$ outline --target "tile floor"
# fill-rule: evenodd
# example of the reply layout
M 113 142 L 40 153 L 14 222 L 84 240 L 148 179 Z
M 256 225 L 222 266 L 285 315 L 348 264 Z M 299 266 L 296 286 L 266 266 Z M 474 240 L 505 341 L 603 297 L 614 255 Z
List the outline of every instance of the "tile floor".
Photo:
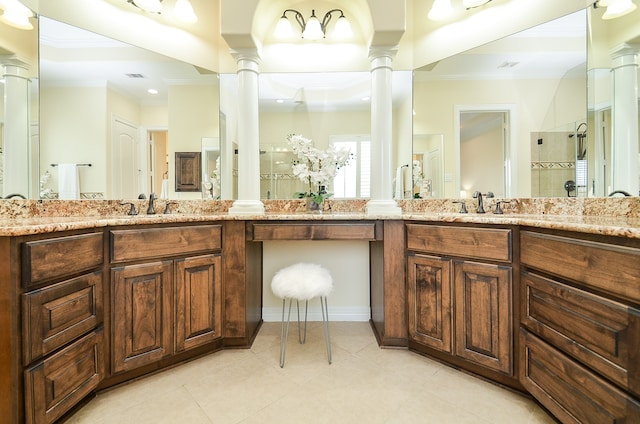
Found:
M 67 424 L 148 423 L 212 424 L 239 423 L 388 423 L 487 424 L 492 423 L 553 424 L 554 420 L 529 399 L 455 370 L 405 349 L 379 349 L 369 325 L 362 322 L 334 322 L 330 323 L 333 357 L 333 364 L 327 364 L 321 323 L 309 323 L 307 343 L 299 346 L 295 324 L 291 327 L 285 367 L 279 368 L 280 323 L 264 323 L 251 349 L 227 350 L 215 353 L 177 367 L 100 394 L 68 420 Z

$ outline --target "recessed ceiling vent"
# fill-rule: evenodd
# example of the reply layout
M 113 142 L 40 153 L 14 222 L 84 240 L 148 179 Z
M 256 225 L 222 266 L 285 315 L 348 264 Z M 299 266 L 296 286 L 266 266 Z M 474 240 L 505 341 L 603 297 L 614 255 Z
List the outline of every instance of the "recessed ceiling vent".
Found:
M 512 68 L 519 64 L 519 62 L 514 62 L 506 61 L 504 62 L 497 67 L 499 68 Z
M 143 79 L 146 77 L 142 74 L 136 73 L 127 73 L 126 76 L 130 78 L 136 78 Z

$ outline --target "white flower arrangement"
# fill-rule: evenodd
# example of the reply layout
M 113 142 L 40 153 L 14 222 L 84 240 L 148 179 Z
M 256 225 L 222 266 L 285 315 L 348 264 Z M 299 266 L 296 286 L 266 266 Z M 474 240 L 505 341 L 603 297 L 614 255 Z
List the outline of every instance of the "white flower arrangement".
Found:
M 421 161 L 417 160 L 413 160 L 412 171 L 413 187 L 417 187 L 419 192 L 421 190 L 423 183 L 424 179 L 424 175 L 422 169 L 422 165 Z
M 221 185 L 220 164 L 220 156 L 218 156 L 215 163 L 215 168 L 211 174 L 210 180 L 212 184 L 212 197 L 217 200 L 220 196 Z
M 295 194 L 299 198 L 313 198 L 316 204 L 321 204 L 324 200 L 332 195 L 332 193 L 327 193 L 325 190 L 333 179 L 340 168 L 348 164 L 352 156 L 350 150 L 346 149 L 337 149 L 332 146 L 325 150 L 321 150 L 314 147 L 312 141 L 300 135 L 294 135 L 292 134 L 287 137 L 287 141 L 293 153 L 300 159 L 292 164 L 292 170 L 293 174 L 308 185 L 309 190 L 306 192 L 299 192 Z

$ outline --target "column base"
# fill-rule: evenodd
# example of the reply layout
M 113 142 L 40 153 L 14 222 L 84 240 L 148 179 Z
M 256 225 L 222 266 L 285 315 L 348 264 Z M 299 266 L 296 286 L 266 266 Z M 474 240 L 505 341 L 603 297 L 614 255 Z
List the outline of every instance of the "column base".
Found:
M 392 200 L 370 200 L 366 206 L 366 214 L 369 215 L 400 216 L 402 213 L 402 209 L 397 205 L 396 201 Z
M 263 215 L 265 212 L 264 204 L 258 200 L 236 200 L 233 204 L 229 209 L 229 215 Z

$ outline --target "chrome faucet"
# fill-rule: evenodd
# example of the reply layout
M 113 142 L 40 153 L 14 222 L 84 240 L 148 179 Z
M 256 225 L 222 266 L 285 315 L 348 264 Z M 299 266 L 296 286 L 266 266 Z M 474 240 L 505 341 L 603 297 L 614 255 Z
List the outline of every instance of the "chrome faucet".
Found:
M 154 200 L 158 198 L 154 192 L 151 192 L 149 198 L 149 203 L 148 208 L 146 213 L 149 214 L 155 214 L 156 212 L 154 206 Z
M 485 213 L 483 201 L 483 194 L 479 191 L 475 191 L 473 195 L 473 198 L 477 198 L 478 199 L 478 203 L 476 212 L 481 214 Z M 488 198 L 493 198 L 494 194 L 492 192 L 488 192 L 484 195 Z

